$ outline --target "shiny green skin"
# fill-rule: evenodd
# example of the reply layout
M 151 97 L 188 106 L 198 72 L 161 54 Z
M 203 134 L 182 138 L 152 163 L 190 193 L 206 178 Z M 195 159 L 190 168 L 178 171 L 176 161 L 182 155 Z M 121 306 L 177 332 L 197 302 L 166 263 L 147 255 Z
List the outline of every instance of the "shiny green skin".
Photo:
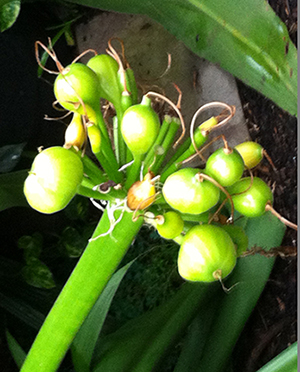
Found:
M 151 106 L 144 104 L 138 104 L 130 107 L 125 111 L 122 121 L 121 126 L 121 132 L 124 140 L 127 146 L 131 152 L 135 155 L 141 155 L 146 153 L 150 148 L 154 142 L 159 132 L 160 128 L 160 122 L 158 116 Z
M 93 57 L 88 61 L 87 66 L 93 70 L 96 74 L 98 78 L 99 84 L 99 91 L 101 98 L 105 99 L 112 103 L 115 106 L 119 104 L 120 102 L 122 92 L 119 86 L 118 78 L 118 74 L 119 66 L 117 62 L 114 58 L 109 55 L 105 54 L 101 54 Z
M 227 190 L 232 197 L 232 202 L 233 200 L 235 210 L 247 217 L 259 217 L 265 213 L 265 208 L 267 203 L 273 203 L 273 196 L 270 188 L 264 181 L 257 177 L 253 177 L 253 183 L 249 189 L 249 185 L 251 184 L 251 177 L 247 177 L 240 180 L 236 183 L 227 189 Z
M 166 201 L 172 208 L 181 212 L 181 213 L 196 214 L 200 214 L 210 209 L 219 201 L 220 191 L 214 184 L 206 180 L 199 182 L 195 176 L 199 173 L 199 169 L 189 168 L 185 168 L 171 174 L 166 180 L 163 186 L 162 191 L 164 197 Z
M 235 149 L 239 152 L 242 157 L 244 161 L 245 166 L 250 169 L 253 168 L 259 164 L 263 158 L 263 154 L 264 152 L 263 147 L 259 144 L 255 142 L 251 141 L 247 141 L 242 143 L 235 146 Z
M 168 211 L 170 212 L 166 212 L 163 216 L 164 218 L 164 222 L 161 226 L 159 223 L 156 227 L 158 232 L 163 238 L 168 239 L 173 239 L 179 235 L 183 230 L 184 226 L 184 222 L 180 215 L 177 213 L 173 211 Z
M 98 107 L 100 98 L 99 91 L 99 84 L 97 76 L 94 71 L 85 65 L 80 63 L 73 63 L 65 68 L 57 77 L 54 83 L 54 93 L 61 106 L 71 111 L 77 111 L 76 103 L 80 103 L 80 98 L 84 103 L 94 107 Z
M 244 163 L 243 159 L 237 150 L 232 149 L 232 152 L 226 153 L 224 148 L 219 148 L 208 158 L 205 169 L 205 173 L 213 178 L 220 184 L 225 187 L 231 186 L 235 183 L 241 178 L 244 171 Z
M 183 241 L 180 248 L 178 258 L 178 266 L 179 274 L 186 280 L 196 282 L 212 282 L 219 279 L 213 275 L 220 269 L 221 278 L 223 279 L 231 273 L 236 264 L 236 251 L 235 246 L 228 233 L 218 226 L 203 224 L 205 225 L 196 226 L 190 229 Z
M 29 204 L 32 208 L 42 213 L 51 214 L 59 211 L 66 207 L 76 193 L 77 189 L 81 182 L 83 177 L 83 166 L 79 155 L 62 147 L 51 147 L 38 154 L 35 158 L 28 176 L 25 181 L 24 186 L 24 193 Z

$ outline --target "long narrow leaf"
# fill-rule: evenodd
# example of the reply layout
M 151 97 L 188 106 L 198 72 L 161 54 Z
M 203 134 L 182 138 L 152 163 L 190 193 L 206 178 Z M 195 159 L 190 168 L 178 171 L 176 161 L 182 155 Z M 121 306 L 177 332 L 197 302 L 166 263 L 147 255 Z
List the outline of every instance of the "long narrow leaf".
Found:
M 95 365 L 93 372 L 149 372 L 154 370 L 171 347 L 181 338 L 183 333 L 197 312 L 200 306 L 205 306 L 205 304 L 220 288 L 217 283 L 210 284 L 205 284 L 185 283 L 176 295 L 167 302 L 150 312 L 145 314 L 138 318 L 131 321 L 114 333 L 102 339 L 100 343 L 100 347 L 95 356 Z
M 8 330 L 6 330 L 6 336 L 9 348 L 14 360 L 20 369 L 26 357 L 26 353 L 25 352 L 18 343 Z
M 297 349 L 298 343 L 296 342 L 293 344 L 278 355 L 256 372 L 297 372 L 297 354 L 298 356 Z
M 26 324 L 37 330 L 42 324 L 45 318 L 43 314 L 22 300 L 6 296 L 2 293 L 0 293 L 0 301 L 1 307 L 21 320 Z
M 68 0 L 76 3 L 107 10 L 112 10 L 121 12 L 146 14 L 161 24 L 183 42 L 194 52 L 200 56 L 218 64 L 223 68 L 274 101 L 278 105 L 293 115 L 297 114 L 297 50 L 291 41 L 285 24 L 281 22 L 267 2 L 263 0 L 245 0 L 241 1 L 231 0 L 173 0 L 166 2 L 159 0 L 144 1 L 136 0 Z
M 114 296 L 124 276 L 134 261 L 132 261 L 117 271 L 112 277 L 105 288 L 105 289 L 99 297 L 88 316 L 81 327 L 74 340 L 71 347 L 72 357 L 73 362 L 76 372 L 90 372 L 90 365 L 92 358 L 93 352 L 111 303 Z
M 200 361 L 203 349 L 208 338 L 213 319 L 218 306 L 218 297 L 216 297 L 209 302 L 209 309 L 207 305 L 206 311 L 199 311 L 199 312 L 189 327 L 186 338 L 185 336 L 183 347 L 178 360 L 175 367 L 174 372 L 180 372 L 193 371 L 194 367 Z

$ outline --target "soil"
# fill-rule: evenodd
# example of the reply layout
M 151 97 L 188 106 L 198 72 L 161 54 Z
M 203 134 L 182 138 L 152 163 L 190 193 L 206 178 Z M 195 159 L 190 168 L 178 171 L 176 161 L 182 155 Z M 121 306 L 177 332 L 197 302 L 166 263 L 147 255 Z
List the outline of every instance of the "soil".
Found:
M 280 249 L 288 254 L 285 258 L 277 257 L 273 271 L 264 291 L 256 307 L 247 323 L 242 336 L 235 351 L 234 371 L 254 372 L 297 339 L 297 261 L 295 256 L 289 256 L 288 252 L 295 255 L 296 249 L 297 236 L 295 231 L 288 229 Z M 274 207 L 282 215 L 293 222 L 297 223 L 297 120 L 279 108 L 272 102 L 239 81 L 238 86 L 249 130 L 252 140 L 259 142 L 265 149 L 275 165 L 276 171 L 265 159 L 257 174 L 274 186 Z M 296 45 L 297 29 L 297 0 L 269 0 L 271 5 L 279 17 L 286 23 L 292 40 Z M 3 344 L 0 338 L 1 360 L 7 360 L 7 365 L 2 367 L 3 371 L 11 372 L 16 370 L 6 348 L 2 348 Z M 49 107 L 43 108 L 43 112 L 49 112 Z M 32 82 L 36 78 L 31 77 Z
M 297 232 L 288 228 L 280 249 L 287 254 L 286 258 L 278 257 L 271 275 L 263 293 L 246 325 L 242 336 L 235 351 L 236 371 L 252 372 L 258 369 L 290 345 L 297 340 L 297 261 L 296 257 L 297 247 Z M 266 160 L 258 171 L 258 175 L 274 186 L 274 207 L 282 215 L 292 222 L 297 223 L 297 119 L 275 106 L 272 102 L 242 83 L 238 82 L 240 95 L 251 138 L 263 146 L 274 163 L 276 171 Z M 297 29 L 297 1 L 291 1 L 279 0 L 277 1 L 269 1 L 274 10 L 287 25 L 292 40 L 296 45 Z
M 258 369 L 291 344 L 297 340 L 297 260 L 295 255 L 297 247 L 297 232 L 288 228 L 282 244 L 281 251 L 286 253 L 286 258 L 278 257 L 269 280 L 262 295 L 245 328 L 234 358 L 237 362 L 236 371 L 252 372 Z M 261 144 L 267 152 L 276 167 L 275 172 L 266 159 L 258 171 L 258 175 L 266 181 L 272 184 L 274 188 L 274 208 L 292 222 L 297 223 L 297 120 L 281 110 L 270 101 L 255 91 L 238 81 L 239 90 L 251 139 Z

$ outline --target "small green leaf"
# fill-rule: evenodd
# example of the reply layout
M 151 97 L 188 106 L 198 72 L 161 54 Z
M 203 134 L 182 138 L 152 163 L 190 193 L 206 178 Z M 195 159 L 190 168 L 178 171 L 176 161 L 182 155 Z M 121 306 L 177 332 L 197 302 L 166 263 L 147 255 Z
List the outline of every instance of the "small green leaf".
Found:
M 26 282 L 30 285 L 34 286 L 38 288 L 44 288 L 49 289 L 55 287 L 55 283 L 51 272 L 47 266 L 37 259 L 32 257 L 29 264 L 25 266 L 22 270 L 22 274 Z
M 61 236 L 60 243 L 66 252 L 69 257 L 79 257 L 84 249 L 86 245 L 86 241 L 84 240 L 80 234 L 74 227 L 68 226 L 63 231 Z
M 24 250 L 24 258 L 27 264 L 31 264 L 29 263 L 34 259 L 38 258 L 40 255 L 43 243 L 43 239 L 42 235 L 36 232 L 31 236 L 22 236 L 18 241 L 18 246 L 19 248 Z
M 19 14 L 21 1 L 16 0 L 10 1 L 4 1 L 6 0 L 0 2 L 0 31 L 2 32 L 6 30 L 12 26 L 16 20 Z

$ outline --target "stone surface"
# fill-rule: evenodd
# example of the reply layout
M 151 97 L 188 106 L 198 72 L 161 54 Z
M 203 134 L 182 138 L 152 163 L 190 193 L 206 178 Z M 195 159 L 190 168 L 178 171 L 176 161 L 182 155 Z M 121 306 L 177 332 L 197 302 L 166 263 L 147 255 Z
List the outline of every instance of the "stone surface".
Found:
M 249 137 L 234 77 L 217 66 L 200 58 L 185 47 L 183 43 L 178 40 L 161 26 L 146 16 L 104 12 L 98 15 L 87 24 L 80 24 L 76 30 L 76 36 L 78 47 L 80 53 L 87 49 L 92 48 L 99 53 L 105 53 L 108 40 L 112 37 L 119 37 L 124 41 L 126 57 L 136 76 L 137 81 L 145 94 L 148 90 L 162 92 L 174 102 L 177 102 L 178 94 L 173 85 L 174 82 L 182 92 L 182 112 L 188 129 L 192 117 L 195 112 L 202 104 L 213 101 L 221 101 L 236 106 L 236 113 L 233 119 L 225 126 L 215 131 L 211 136 L 215 136 L 223 132 L 229 141 L 229 145 L 233 146 L 250 138 Z M 168 53 L 171 54 L 171 67 L 165 74 L 168 64 Z M 210 116 L 200 116 L 196 123 L 199 124 Z M 221 142 L 217 142 L 210 148 L 210 152 L 215 148 L 220 146 Z M 113 42 L 114 47 L 119 48 L 118 42 Z M 90 56 L 84 56 L 83 61 L 87 61 Z M 215 109 L 214 114 L 221 113 Z

